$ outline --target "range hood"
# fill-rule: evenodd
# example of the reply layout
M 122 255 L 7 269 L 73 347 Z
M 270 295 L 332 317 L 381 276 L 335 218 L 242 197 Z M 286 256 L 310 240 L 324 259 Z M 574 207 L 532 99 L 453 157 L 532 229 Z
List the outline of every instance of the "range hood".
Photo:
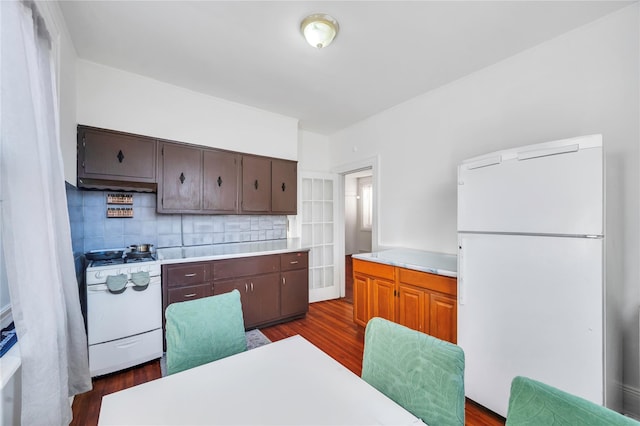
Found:
M 136 182 L 109 180 L 86 178 L 78 178 L 78 188 L 100 190 L 121 191 L 132 192 L 155 193 L 157 192 L 157 183 Z

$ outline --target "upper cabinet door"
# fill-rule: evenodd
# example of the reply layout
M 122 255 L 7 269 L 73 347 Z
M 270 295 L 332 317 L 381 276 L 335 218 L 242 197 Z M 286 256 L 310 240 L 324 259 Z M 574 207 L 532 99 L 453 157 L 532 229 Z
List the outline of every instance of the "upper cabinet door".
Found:
M 271 189 L 271 159 L 262 157 L 250 156 L 242 156 L 242 195 L 241 212 L 246 213 L 270 213 Z
M 238 196 L 240 172 L 240 156 L 236 154 L 222 151 L 210 150 L 203 150 L 203 210 L 209 213 L 222 213 L 229 214 L 238 212 Z
M 129 181 L 134 182 L 155 182 L 156 176 L 156 140 L 151 138 L 83 126 L 78 126 L 78 178 L 85 178 Z
M 160 154 L 158 163 L 161 177 L 158 189 L 158 211 L 167 213 L 172 212 L 197 212 L 201 210 L 202 179 L 202 150 L 195 147 L 169 143 L 160 143 Z
M 272 182 L 271 203 L 272 213 L 292 214 L 293 215 L 297 214 L 297 163 L 293 161 L 279 160 L 272 160 Z

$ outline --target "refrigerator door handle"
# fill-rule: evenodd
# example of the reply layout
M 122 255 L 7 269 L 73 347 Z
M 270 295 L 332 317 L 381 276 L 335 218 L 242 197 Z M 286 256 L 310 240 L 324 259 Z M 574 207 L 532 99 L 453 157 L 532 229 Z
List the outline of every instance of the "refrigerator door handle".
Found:
M 462 238 L 461 238 L 458 249 L 458 272 L 457 276 L 458 292 L 458 301 L 459 305 L 464 305 L 466 301 L 464 278 L 465 274 L 464 273 L 465 259 L 463 249 Z
M 518 161 L 524 160 L 561 154 L 577 152 L 579 149 L 579 144 L 574 144 L 572 145 L 562 146 L 550 148 L 538 149 L 526 151 L 518 152 L 517 157 Z
M 472 162 L 464 164 L 463 165 L 467 170 L 471 170 L 491 166 L 501 164 L 502 160 L 502 156 L 498 155 L 499 156 L 494 156 L 486 158 Z

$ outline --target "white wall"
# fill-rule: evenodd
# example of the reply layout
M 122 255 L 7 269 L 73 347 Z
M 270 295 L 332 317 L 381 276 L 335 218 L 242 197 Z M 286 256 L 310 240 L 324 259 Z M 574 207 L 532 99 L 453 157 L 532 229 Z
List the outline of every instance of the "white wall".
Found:
M 640 302 L 639 243 L 639 135 L 639 74 L 639 12 L 637 3 L 624 9 L 450 84 L 404 103 L 330 136 L 333 167 L 379 155 L 379 221 L 378 244 L 385 246 L 402 246 L 456 254 L 456 166 L 463 159 L 495 150 L 586 134 L 603 133 L 607 172 L 607 231 L 608 279 L 613 291 L 608 296 L 620 300 L 624 353 L 623 380 L 626 392 L 639 394 L 638 306 Z M 640 406 L 637 401 L 627 401 L 628 412 L 640 413 Z M 615 320 L 610 323 L 620 329 Z
M 231 150 L 293 160 L 298 158 L 298 123 L 296 119 L 201 94 L 145 77 L 83 60 L 77 60 L 77 123 L 82 124 Z
M 299 134 L 298 157 L 298 169 L 305 171 L 319 171 L 326 172 L 330 170 L 331 163 L 330 158 L 330 144 L 327 136 L 303 130 L 300 130 Z

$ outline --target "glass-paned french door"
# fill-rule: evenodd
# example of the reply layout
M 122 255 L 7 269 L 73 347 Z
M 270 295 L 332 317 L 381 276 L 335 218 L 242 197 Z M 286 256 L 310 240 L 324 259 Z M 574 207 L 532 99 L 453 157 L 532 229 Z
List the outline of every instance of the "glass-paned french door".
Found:
M 301 242 L 304 247 L 310 247 L 309 258 L 309 296 L 310 302 L 332 299 L 340 297 L 340 282 L 337 278 L 338 274 L 335 245 L 337 228 L 335 223 L 336 213 L 337 175 L 303 172 L 301 176 L 300 206 Z

